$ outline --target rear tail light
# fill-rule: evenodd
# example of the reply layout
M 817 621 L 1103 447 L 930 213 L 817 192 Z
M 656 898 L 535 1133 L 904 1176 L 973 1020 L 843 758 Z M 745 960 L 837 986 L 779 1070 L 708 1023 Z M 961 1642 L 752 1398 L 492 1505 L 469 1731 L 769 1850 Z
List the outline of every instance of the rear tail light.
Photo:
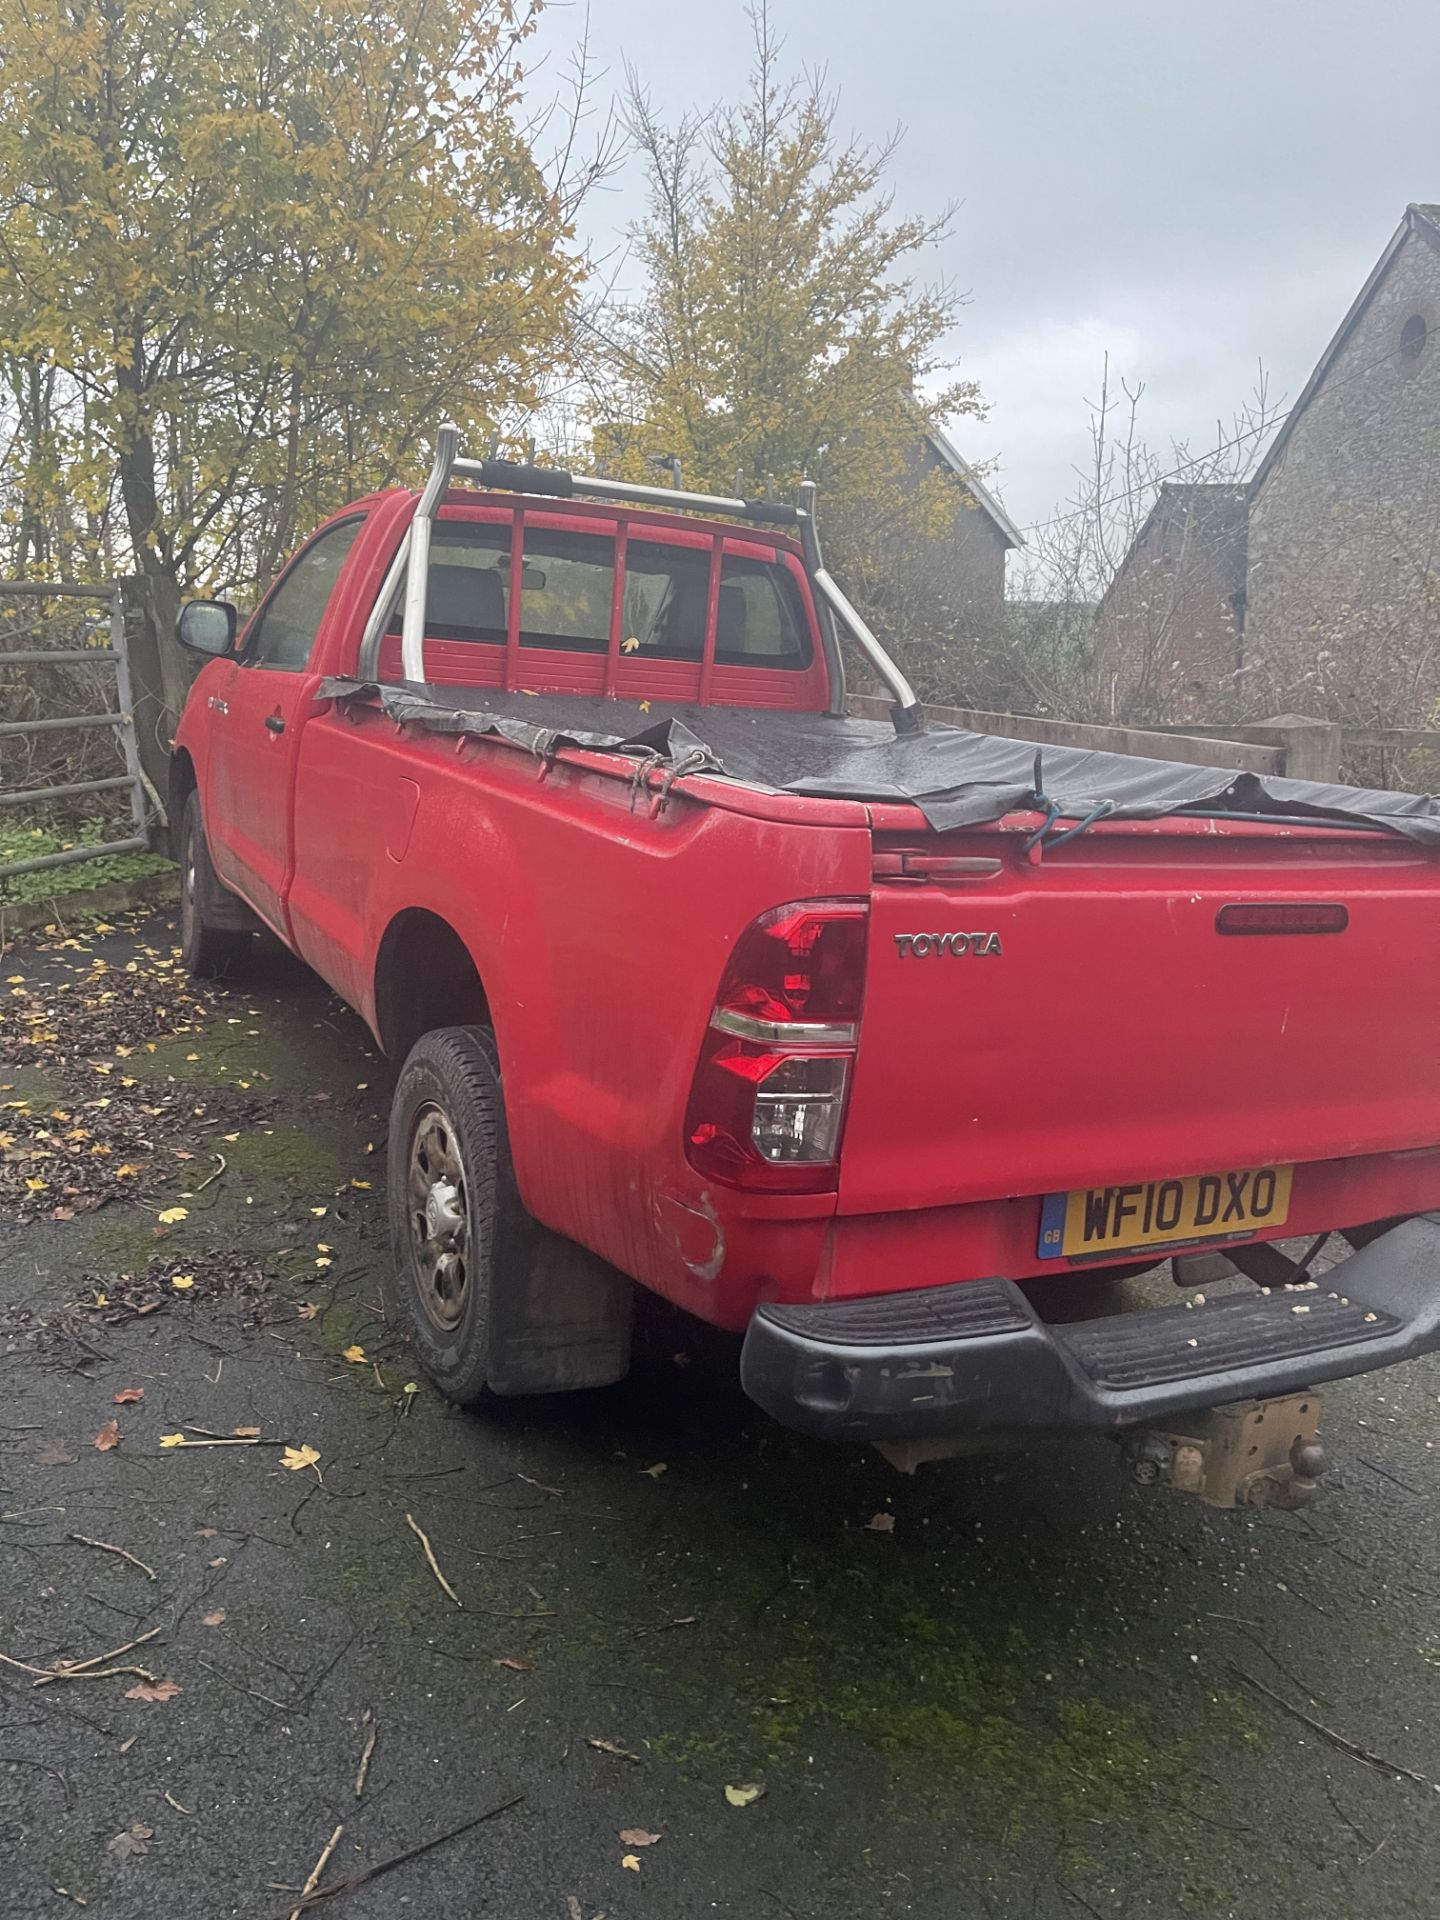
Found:
M 743 935 L 725 972 L 698 1065 L 685 1122 L 687 1156 L 698 1171 L 727 1185 L 770 1191 L 825 1192 L 837 1185 L 839 1150 L 863 993 L 868 909 L 863 900 L 788 903 L 761 916 Z
M 1348 909 L 1341 903 L 1237 903 L 1223 906 L 1217 914 L 1216 926 L 1219 933 L 1228 935 L 1303 934 L 1341 933 L 1348 927 Z

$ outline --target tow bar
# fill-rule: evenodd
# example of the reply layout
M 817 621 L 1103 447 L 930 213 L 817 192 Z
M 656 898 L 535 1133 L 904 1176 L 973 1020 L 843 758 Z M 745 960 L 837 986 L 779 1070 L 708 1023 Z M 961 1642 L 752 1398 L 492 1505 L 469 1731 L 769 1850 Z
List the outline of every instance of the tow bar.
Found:
M 1247 1505 L 1297 1509 L 1311 1500 L 1327 1463 L 1318 1435 L 1321 1396 L 1308 1392 L 1274 1399 L 1236 1403 L 1177 1417 L 1176 1429 L 1139 1429 L 1119 1438 L 1137 1483 L 1193 1494 L 1218 1509 Z

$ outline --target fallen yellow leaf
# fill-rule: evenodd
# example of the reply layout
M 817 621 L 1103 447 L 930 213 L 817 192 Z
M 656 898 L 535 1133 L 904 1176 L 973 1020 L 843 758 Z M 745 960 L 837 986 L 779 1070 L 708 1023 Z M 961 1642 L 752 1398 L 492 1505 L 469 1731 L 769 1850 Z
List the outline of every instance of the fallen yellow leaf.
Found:
M 405 1395 L 413 1395 L 419 1393 L 418 1383 L 411 1381 L 404 1384 L 402 1390 Z
M 298 1448 L 288 1447 L 284 1448 L 281 1455 L 281 1466 L 291 1470 L 299 1470 L 316 1464 L 321 1457 L 319 1451 L 307 1443 Z
M 639 1857 L 632 1852 L 622 1856 L 621 1864 L 622 1868 L 639 1873 L 641 1869 L 641 1863 Z
M 371 1181 L 352 1178 L 350 1184 L 353 1188 L 361 1190 L 369 1190 L 372 1184 Z
M 166 1225 L 175 1224 L 188 1218 L 188 1209 L 176 1206 L 162 1210 L 157 1216 L 159 1223 Z
M 363 1347 L 356 1345 L 352 1345 L 343 1350 L 342 1357 L 347 1361 L 354 1364 L 363 1364 L 367 1360 Z
M 184 1433 L 178 1432 L 171 1434 L 162 1434 L 159 1438 L 159 1445 L 163 1448 L 174 1448 L 186 1445 Z
M 749 1784 L 741 1786 L 726 1785 L 724 1791 L 727 1802 L 733 1807 L 742 1808 L 752 1804 L 764 1795 L 766 1789 L 760 1784 Z
M 173 1288 L 184 1291 L 193 1288 L 195 1283 L 193 1274 L 177 1274 L 172 1276 L 171 1283 Z

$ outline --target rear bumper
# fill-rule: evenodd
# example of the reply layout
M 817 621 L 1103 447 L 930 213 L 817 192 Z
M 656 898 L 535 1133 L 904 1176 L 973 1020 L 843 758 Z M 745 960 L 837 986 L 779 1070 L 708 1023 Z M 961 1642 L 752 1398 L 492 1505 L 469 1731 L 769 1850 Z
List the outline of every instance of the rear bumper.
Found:
M 897 1441 L 1056 1428 L 1115 1428 L 1148 1423 L 1188 1410 L 1299 1391 L 1327 1380 L 1365 1373 L 1440 1347 L 1440 1214 L 1403 1222 L 1327 1273 L 1315 1291 L 1252 1293 L 1191 1308 L 1181 1304 L 1073 1323 L 1042 1323 L 1015 1282 L 997 1279 L 807 1306 L 765 1305 L 756 1312 L 747 1331 L 740 1368 L 746 1392 L 779 1422 L 833 1440 Z

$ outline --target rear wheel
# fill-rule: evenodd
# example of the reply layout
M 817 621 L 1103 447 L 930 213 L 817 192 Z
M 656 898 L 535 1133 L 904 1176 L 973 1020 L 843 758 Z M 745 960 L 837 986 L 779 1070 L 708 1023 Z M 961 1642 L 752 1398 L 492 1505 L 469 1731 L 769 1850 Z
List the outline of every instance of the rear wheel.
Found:
M 181 833 L 181 951 L 183 964 L 193 976 L 208 977 L 236 972 L 248 952 L 252 935 L 216 923 L 216 907 L 225 892 L 210 862 L 197 791 L 191 791 L 186 800 Z
M 629 1363 L 631 1284 L 606 1263 L 537 1223 L 520 1201 L 510 1154 L 496 1045 L 488 1027 L 438 1029 L 421 1036 L 402 1067 L 391 1110 L 388 1177 L 393 1266 L 388 1302 L 392 1321 L 407 1332 L 428 1375 L 448 1398 L 462 1405 L 480 1404 L 492 1393 L 509 1396 L 608 1384 L 622 1377 Z

